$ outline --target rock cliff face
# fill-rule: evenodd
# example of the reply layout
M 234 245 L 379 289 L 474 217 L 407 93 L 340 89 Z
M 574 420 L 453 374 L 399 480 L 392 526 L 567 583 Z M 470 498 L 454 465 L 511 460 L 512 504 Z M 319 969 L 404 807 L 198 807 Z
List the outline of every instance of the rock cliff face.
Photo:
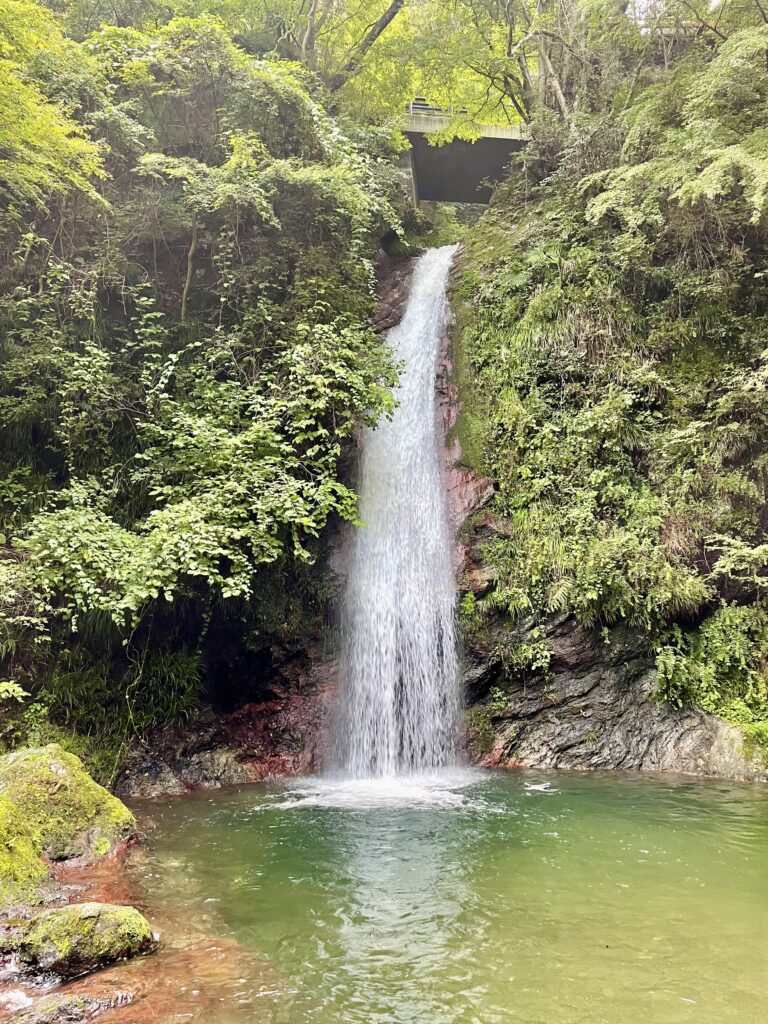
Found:
M 694 708 L 678 710 L 655 699 L 653 660 L 641 637 L 628 630 L 613 630 L 608 644 L 599 633 L 586 632 L 573 619 L 551 619 L 542 632 L 552 658 L 546 676 L 511 670 L 497 653 L 525 639 L 527 626 L 499 619 L 463 638 L 468 745 L 478 762 L 491 766 L 665 771 L 752 780 L 768 780 L 768 769 L 750 758 L 739 730 Z M 209 715 L 188 729 L 156 736 L 148 747 L 137 748 L 119 782 L 119 792 L 136 798 L 306 774 L 323 766 L 329 746 L 329 729 L 336 693 L 334 654 L 310 637 L 300 668 L 275 685 L 274 699 L 247 704 L 226 715 Z M 493 482 L 465 465 L 455 428 L 462 401 L 455 380 L 451 336 L 446 333 L 437 374 L 438 413 L 445 440 L 444 479 L 455 540 L 454 559 L 462 593 L 485 594 L 493 585 L 493 570 L 483 562 L 482 544 L 494 526 L 494 516 L 483 510 L 493 496 Z M 382 258 L 379 268 L 381 304 L 376 327 L 383 332 L 401 321 L 407 299 L 413 261 Z M 344 570 L 344 551 L 337 537 L 329 562 L 341 578 Z
M 152 798 L 164 795 L 178 795 L 198 789 L 210 789 L 261 781 L 268 778 L 297 776 L 314 772 L 324 756 L 335 689 L 333 663 L 318 658 L 317 664 L 291 688 L 269 701 L 246 704 L 229 714 L 217 715 L 210 711 L 186 728 L 165 730 L 155 735 L 150 745 L 137 747 L 128 759 L 117 783 L 117 790 L 122 796 L 132 798 Z
M 654 698 L 656 670 L 640 636 L 625 628 L 612 631 L 608 642 L 599 634 L 584 630 L 572 619 L 557 617 L 544 626 L 543 637 L 552 655 L 548 671 L 542 678 L 511 675 L 499 659 L 475 645 L 467 644 L 465 678 L 470 701 L 469 726 L 482 763 L 492 766 L 665 771 L 744 780 L 768 780 L 768 771 L 748 757 L 739 731 L 721 720 L 694 708 L 677 709 Z M 521 641 L 526 633 L 524 624 L 517 632 Z M 507 627 L 507 643 L 515 631 Z
M 454 567 L 460 577 L 468 567 L 469 552 L 462 536 L 462 528 L 467 519 L 486 504 L 493 495 L 493 482 L 488 478 L 477 473 L 463 463 L 461 443 L 455 430 L 461 406 L 458 390 L 454 377 L 454 365 L 450 329 L 442 340 L 436 383 L 439 420 L 444 440 L 444 483 L 446 491 L 448 511 L 455 540 L 454 549 Z

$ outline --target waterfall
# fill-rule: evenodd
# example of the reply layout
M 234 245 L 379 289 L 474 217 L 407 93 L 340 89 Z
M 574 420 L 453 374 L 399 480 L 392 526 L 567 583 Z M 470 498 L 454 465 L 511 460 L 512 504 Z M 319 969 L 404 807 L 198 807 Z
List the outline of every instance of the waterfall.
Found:
M 451 539 L 441 475 L 441 440 L 437 427 L 435 381 L 440 339 L 449 318 L 446 288 L 455 245 L 427 251 L 415 265 L 408 303 L 402 321 L 386 337 L 402 370 L 394 415 L 365 433 L 359 487 L 361 525 L 353 538 L 343 613 L 342 689 L 337 733 L 339 766 L 350 776 L 361 778 L 423 772 L 455 763 L 460 703 L 455 628 L 455 583 L 451 560 Z

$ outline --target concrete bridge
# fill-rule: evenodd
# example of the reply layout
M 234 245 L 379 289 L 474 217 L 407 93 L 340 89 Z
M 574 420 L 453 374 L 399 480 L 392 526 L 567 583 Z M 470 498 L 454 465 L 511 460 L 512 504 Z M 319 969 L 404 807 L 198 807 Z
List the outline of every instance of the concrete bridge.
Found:
M 494 183 L 505 177 L 505 170 L 514 154 L 522 149 L 527 139 L 523 126 L 482 126 L 480 136 L 476 142 L 455 139 L 441 146 L 430 146 L 425 136 L 432 133 L 445 131 L 455 119 L 453 115 L 418 100 L 409 104 L 402 130 L 411 143 L 410 166 L 413 179 L 414 200 L 459 203 L 485 203 L 489 201 L 492 189 L 488 182 Z

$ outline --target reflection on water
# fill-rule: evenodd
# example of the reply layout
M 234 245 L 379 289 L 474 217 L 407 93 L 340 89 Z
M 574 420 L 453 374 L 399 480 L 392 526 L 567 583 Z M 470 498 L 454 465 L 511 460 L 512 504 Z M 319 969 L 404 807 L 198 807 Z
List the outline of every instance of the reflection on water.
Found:
M 466 876 L 470 860 L 466 846 L 471 840 L 470 832 L 453 828 L 451 810 L 467 805 L 463 787 L 475 780 L 468 774 L 450 776 L 457 788 L 451 789 L 445 779 L 405 781 L 381 780 L 373 790 L 366 786 L 351 792 L 346 785 L 324 794 L 326 802 L 335 798 L 353 810 L 339 821 L 337 855 L 343 860 L 346 882 L 335 899 L 336 934 L 328 957 L 332 964 L 343 965 L 331 996 L 337 1020 L 365 1020 L 373 1024 L 443 1020 L 449 1009 L 445 990 L 462 977 L 462 952 L 455 942 L 454 925 L 472 907 L 472 887 Z
M 155 958 L 115 969 L 115 984 L 142 977 L 139 1002 L 116 1012 L 115 1021 L 196 1021 L 209 1024 L 582 1024 L 764 1024 L 768 991 L 768 787 L 651 778 L 531 773 L 499 775 L 462 774 L 370 785 L 315 781 L 174 800 L 144 808 L 156 824 L 132 869 L 148 910 L 171 946 Z
M 553 1024 L 762 1023 L 768 976 L 758 950 L 768 948 L 768 793 L 760 787 L 637 778 L 526 774 L 507 776 L 463 772 L 453 775 L 371 783 L 310 781 L 298 787 L 267 787 L 226 796 L 170 803 L 158 810 L 146 883 L 152 899 L 203 910 L 211 926 L 257 952 L 273 971 L 266 1019 L 279 1024 L 464 1024 L 512 1021 Z

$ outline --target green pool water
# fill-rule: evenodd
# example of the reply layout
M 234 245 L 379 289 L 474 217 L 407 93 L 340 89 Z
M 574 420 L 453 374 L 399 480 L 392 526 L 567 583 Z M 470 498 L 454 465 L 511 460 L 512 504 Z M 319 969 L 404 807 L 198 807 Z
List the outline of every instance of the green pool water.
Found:
M 218 956 L 218 974 L 191 979 L 169 1019 L 200 1019 L 212 1024 L 266 1021 L 275 1024 L 613 1024 L 763 1024 L 768 1018 L 768 787 L 654 778 L 568 774 L 485 774 L 466 772 L 409 783 L 350 784 L 319 782 L 253 787 L 232 793 L 177 799 L 141 808 L 155 826 L 147 833 L 147 848 L 133 866 L 148 908 L 179 949 L 192 934 L 215 936 L 195 963 Z

